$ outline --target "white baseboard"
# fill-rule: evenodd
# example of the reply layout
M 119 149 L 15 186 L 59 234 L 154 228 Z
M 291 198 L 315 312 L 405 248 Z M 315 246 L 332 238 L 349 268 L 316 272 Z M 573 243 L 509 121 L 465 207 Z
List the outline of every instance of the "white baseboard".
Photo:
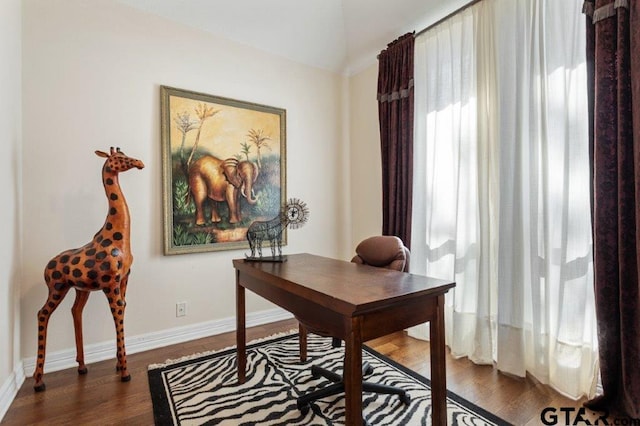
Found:
M 236 330 L 236 321 L 235 316 L 222 319 L 194 324 L 126 338 L 126 349 L 128 354 L 136 353 L 193 340 Z M 50 372 L 77 367 L 75 347 L 47 354 L 45 372 Z M 115 358 L 116 347 L 115 339 L 112 341 L 93 344 L 85 346 L 85 360 L 86 364 Z M 292 314 L 279 308 L 246 314 L 246 328 L 292 318 Z M 36 356 L 23 359 L 23 367 L 22 376 L 28 376 L 34 371 Z
M 233 331 L 237 328 L 235 316 L 222 319 L 194 324 L 126 338 L 127 353 L 131 354 Z M 14 371 L 0 387 L 0 421 L 3 419 L 24 381 L 34 371 L 36 356 L 24 359 L 15 367 Z M 52 372 L 77 366 L 75 347 L 47 354 L 46 372 Z M 252 327 L 292 318 L 292 314 L 279 308 L 252 313 L 248 313 L 246 317 L 246 327 Z M 87 364 L 104 360 L 115 358 L 115 341 L 109 341 L 85 346 L 85 360 Z
M 25 380 L 23 364 L 21 362 L 15 367 L 13 372 L 0 388 L 0 421 L 3 419 L 20 388 Z

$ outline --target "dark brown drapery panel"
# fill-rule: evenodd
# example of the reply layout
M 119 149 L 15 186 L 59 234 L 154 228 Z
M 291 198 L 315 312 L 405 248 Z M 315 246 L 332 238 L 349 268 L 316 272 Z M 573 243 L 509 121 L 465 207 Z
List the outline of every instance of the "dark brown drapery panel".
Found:
M 596 308 L 603 395 L 586 403 L 588 407 L 640 418 L 640 261 L 640 2 L 636 0 L 593 0 L 584 2 L 584 10 L 587 15 L 587 52 L 592 132 L 593 216 Z
M 408 33 L 391 43 L 379 54 L 378 93 L 379 123 L 381 140 L 383 200 L 383 235 L 396 235 L 410 248 L 411 228 L 413 153 L 413 122 L 414 100 L 413 78 L 414 72 L 414 33 Z

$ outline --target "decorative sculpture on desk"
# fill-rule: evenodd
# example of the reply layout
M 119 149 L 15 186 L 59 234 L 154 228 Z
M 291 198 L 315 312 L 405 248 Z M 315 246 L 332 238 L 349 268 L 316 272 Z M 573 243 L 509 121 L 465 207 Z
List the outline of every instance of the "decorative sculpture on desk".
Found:
M 76 297 L 72 308 L 77 354 L 78 374 L 86 374 L 87 370 L 84 361 L 82 327 L 82 312 L 91 291 L 102 290 L 107 297 L 115 325 L 117 337 L 117 359 L 116 370 L 120 372 L 122 382 L 130 381 L 127 365 L 123 324 L 126 304 L 125 298 L 130 269 L 133 259 L 130 248 L 130 219 L 128 207 L 118 181 L 118 174 L 133 168 L 141 169 L 145 167 L 142 161 L 127 156 L 121 151 L 112 147 L 109 154 L 101 151 L 94 151 L 98 156 L 106 159 L 102 171 L 102 179 L 109 207 L 105 223 L 89 243 L 80 248 L 67 250 L 54 257 L 46 266 L 44 276 L 48 289 L 47 301 L 38 313 L 38 348 L 35 372 L 33 373 L 35 391 L 44 391 L 43 373 L 45 360 L 47 329 L 50 316 L 55 310 L 71 288 L 76 289 Z
M 284 229 L 288 227 L 292 229 L 296 229 L 304 225 L 308 219 L 309 211 L 305 203 L 298 199 L 292 198 L 288 202 L 279 215 L 272 219 L 267 221 L 254 221 L 249 227 L 246 234 L 248 240 L 251 252 L 251 256 L 246 256 L 246 260 L 252 261 L 263 261 L 282 262 L 286 260 L 286 257 L 282 256 L 282 234 Z M 271 257 L 262 257 L 262 245 L 263 241 L 269 241 L 272 255 Z M 276 248 L 278 253 L 276 256 Z M 256 258 L 256 251 L 258 256 Z

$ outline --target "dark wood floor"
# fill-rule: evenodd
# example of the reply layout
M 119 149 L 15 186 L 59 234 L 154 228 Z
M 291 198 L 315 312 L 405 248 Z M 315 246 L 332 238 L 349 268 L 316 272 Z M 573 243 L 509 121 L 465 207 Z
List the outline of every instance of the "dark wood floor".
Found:
M 72 369 L 45 374 L 46 391 L 38 394 L 33 392 L 33 379 L 26 380 L 1 423 L 3 425 L 61 424 L 88 425 L 153 425 L 152 405 L 147 380 L 147 365 L 200 352 L 221 349 L 235 344 L 235 332 L 219 335 L 128 356 L 128 365 L 133 378 L 129 383 L 121 383 L 115 371 L 115 361 L 105 361 L 89 365 L 89 374 L 81 376 Z M 487 410 L 516 425 L 541 425 L 541 412 L 547 407 L 555 407 L 558 415 L 558 424 L 564 424 L 568 407 L 580 408 L 583 401 L 574 401 L 564 397 L 553 390 L 530 379 L 514 378 L 498 372 L 491 366 L 478 366 L 465 359 L 457 359 L 447 356 L 447 385 L 448 389 Z M 368 342 L 369 346 L 426 377 L 430 377 L 429 352 L 429 343 L 408 337 L 403 331 Z M 247 329 L 247 336 L 249 340 L 296 328 L 297 324 L 293 319 Z M 587 413 L 588 419 L 598 418 L 592 413 Z M 571 412 L 571 423 L 575 413 Z

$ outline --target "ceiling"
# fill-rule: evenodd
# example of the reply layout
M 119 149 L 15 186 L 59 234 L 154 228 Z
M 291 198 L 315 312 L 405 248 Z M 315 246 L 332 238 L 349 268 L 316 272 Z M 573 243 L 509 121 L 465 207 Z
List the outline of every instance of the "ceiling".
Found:
M 374 63 L 377 55 L 387 44 L 406 32 L 418 31 L 435 22 L 465 4 L 470 0 L 117 0 L 122 3 L 246 45 L 305 64 L 339 73 L 353 74 Z

